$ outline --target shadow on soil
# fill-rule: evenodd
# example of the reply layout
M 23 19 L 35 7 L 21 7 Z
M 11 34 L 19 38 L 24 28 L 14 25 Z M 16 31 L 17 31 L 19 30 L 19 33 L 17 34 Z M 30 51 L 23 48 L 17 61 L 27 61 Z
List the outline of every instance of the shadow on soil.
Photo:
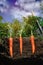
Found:
M 21 65 L 24 64 L 22 65 L 26 64 L 24 65 L 33 64 L 42 64 L 43 62 L 43 60 L 38 57 L 38 55 L 35 59 L 32 55 L 30 58 L 26 58 L 16 59 L 9 58 L 5 56 L 0 54 L 0 65 L 9 65 L 7 64 L 12 65 L 19 65 L 17 64 Z

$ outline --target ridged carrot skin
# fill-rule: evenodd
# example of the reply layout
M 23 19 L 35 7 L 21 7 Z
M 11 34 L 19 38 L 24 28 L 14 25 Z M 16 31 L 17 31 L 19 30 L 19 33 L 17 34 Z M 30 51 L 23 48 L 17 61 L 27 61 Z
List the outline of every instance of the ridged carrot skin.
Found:
M 9 38 L 9 48 L 10 56 L 13 57 L 13 38 Z
M 23 44 L 22 40 L 22 36 L 20 34 L 20 53 L 22 56 L 22 44 Z
M 30 39 L 32 47 L 32 52 L 34 55 L 35 51 L 35 46 L 34 35 L 31 35 Z

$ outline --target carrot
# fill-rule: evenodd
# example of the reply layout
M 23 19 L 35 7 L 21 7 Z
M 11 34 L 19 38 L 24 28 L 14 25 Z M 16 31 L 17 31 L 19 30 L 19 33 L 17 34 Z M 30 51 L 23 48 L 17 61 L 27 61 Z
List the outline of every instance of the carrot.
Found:
M 31 32 L 30 42 L 31 40 L 32 50 L 33 55 L 35 52 L 35 45 L 34 36 Z
M 22 56 L 22 37 L 20 33 L 20 53 Z
M 13 47 L 12 49 L 13 45 L 13 38 L 10 37 L 9 40 L 9 48 L 10 56 L 13 57 Z

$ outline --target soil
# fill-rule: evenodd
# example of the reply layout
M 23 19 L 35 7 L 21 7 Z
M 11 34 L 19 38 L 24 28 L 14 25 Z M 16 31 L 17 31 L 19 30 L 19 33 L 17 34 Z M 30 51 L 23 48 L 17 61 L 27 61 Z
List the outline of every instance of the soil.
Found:
M 43 40 L 35 39 L 35 47 L 36 49 L 34 54 L 32 54 L 31 44 L 29 38 L 27 37 L 26 39 L 24 36 L 23 41 L 23 50 L 22 55 L 20 55 L 19 44 L 20 44 L 19 39 L 20 38 L 14 38 L 13 41 L 13 57 L 10 57 L 9 52 L 9 43 L 7 42 L 9 42 L 7 38 L 6 39 L 2 39 L 4 40 L 3 44 L 0 44 L 0 64 L 3 65 L 7 65 L 7 63 L 12 65 L 17 64 L 18 64 L 18 63 L 22 65 L 23 64 L 25 64 L 30 63 L 28 64 L 35 63 L 42 63 L 43 61 Z

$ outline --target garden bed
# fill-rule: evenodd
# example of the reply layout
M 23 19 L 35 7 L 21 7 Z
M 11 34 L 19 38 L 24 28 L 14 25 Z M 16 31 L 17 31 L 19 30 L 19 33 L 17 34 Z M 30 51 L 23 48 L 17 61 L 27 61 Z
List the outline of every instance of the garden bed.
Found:
M 40 40 L 36 38 L 35 41 L 35 53 L 33 55 L 32 52 L 31 44 L 29 38 L 30 37 L 23 37 L 23 51 L 21 56 L 20 53 L 20 49 L 19 44 L 20 46 L 19 38 L 14 38 L 13 41 L 13 58 L 12 56 L 13 59 L 26 58 L 31 58 L 29 57 L 34 56 L 35 57 L 39 55 L 43 55 L 43 40 Z M 9 51 L 9 43 L 8 38 L 4 39 L 3 38 L 3 42 L 4 43 L 0 44 L 0 54 L 7 56 L 9 58 L 10 58 Z

